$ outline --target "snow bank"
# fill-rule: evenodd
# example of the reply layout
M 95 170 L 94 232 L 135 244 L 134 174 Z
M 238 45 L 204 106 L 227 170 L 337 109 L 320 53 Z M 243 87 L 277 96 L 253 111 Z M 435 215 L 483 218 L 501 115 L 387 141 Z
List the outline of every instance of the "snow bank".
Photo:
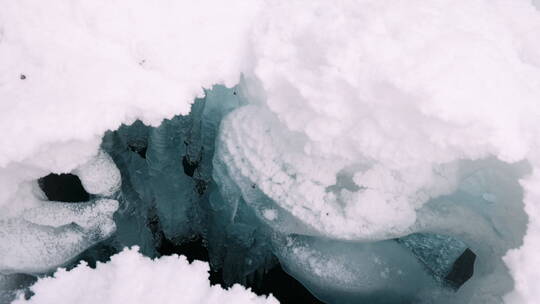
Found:
M 155 126 L 165 117 L 189 112 L 191 101 L 203 93 L 202 89 L 217 83 L 232 85 L 237 83 L 243 63 L 247 31 L 258 3 L 233 0 L 221 5 L 212 1 L 163 1 L 155 5 L 149 5 L 144 1 L 78 1 L 67 3 L 61 0 L 47 1 L 26 0 L 16 2 L 4 1 L 0 13 L 0 112 L 0 130 L 4 130 L 0 143 L 0 167 L 10 162 L 24 160 L 46 144 L 73 140 L 88 140 L 110 129 L 115 129 L 123 122 L 131 122 L 138 118 Z
M 36 294 L 28 300 L 20 299 L 13 302 L 13 304 L 31 303 L 40 304 L 59 303 L 103 303 L 131 303 L 135 304 L 150 303 L 222 304 L 227 303 L 235 304 L 252 303 L 280 303 L 272 296 L 267 297 L 259 296 L 239 285 L 235 285 L 226 290 L 217 285 L 211 286 L 209 280 L 209 266 L 206 262 L 195 261 L 190 264 L 184 256 L 171 255 L 154 260 L 143 256 L 138 252 L 138 247 L 133 247 L 111 257 L 111 261 L 107 263 L 98 263 L 94 270 L 83 263 L 69 271 L 62 269 L 58 270 L 53 277 L 39 279 L 30 289 Z

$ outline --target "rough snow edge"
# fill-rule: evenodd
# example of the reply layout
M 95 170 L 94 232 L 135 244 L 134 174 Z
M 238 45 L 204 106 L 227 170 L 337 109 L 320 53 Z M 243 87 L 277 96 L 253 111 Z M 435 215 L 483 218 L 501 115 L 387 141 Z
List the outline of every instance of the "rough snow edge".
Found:
M 28 300 L 24 300 L 23 296 L 11 303 L 54 303 L 58 304 L 67 303 L 129 303 L 133 304 L 142 303 L 209 303 L 223 304 L 228 303 L 240 304 L 245 303 L 280 303 L 272 296 L 258 296 L 250 290 L 237 284 L 227 290 L 217 285 L 211 286 L 209 280 L 209 266 L 207 262 L 195 261 L 190 264 L 184 256 L 175 255 L 152 259 L 144 256 L 138 252 L 139 248 L 136 246 L 130 249 L 126 248 L 121 252 L 111 257 L 111 261 L 106 263 L 98 263 L 95 269 L 90 268 L 84 261 L 72 270 L 60 269 L 53 276 L 39 279 L 30 289 L 36 294 Z

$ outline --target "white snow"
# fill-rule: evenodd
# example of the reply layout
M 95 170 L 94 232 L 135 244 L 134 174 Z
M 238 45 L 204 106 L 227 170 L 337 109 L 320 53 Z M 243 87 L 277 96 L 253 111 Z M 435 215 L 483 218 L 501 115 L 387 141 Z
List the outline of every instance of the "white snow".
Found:
M 22 296 L 12 304 L 32 303 L 37 304 L 69 304 L 73 303 L 90 304 L 124 303 L 139 304 L 157 303 L 164 304 L 170 303 L 199 304 L 234 304 L 261 303 L 275 304 L 280 303 L 272 296 L 258 296 L 249 290 L 237 284 L 228 289 L 224 289 L 217 285 L 211 286 L 209 279 L 209 267 L 207 263 L 199 261 L 189 263 L 185 256 L 172 255 L 153 260 L 138 253 L 138 248 L 125 249 L 118 254 L 111 257 L 111 261 L 106 263 L 98 263 L 94 270 L 83 263 L 71 270 L 60 269 L 51 277 L 39 279 L 30 289 L 36 294 L 26 301 Z
M 523 1 L 418 1 L 341 1 L 338 6 L 334 2 L 304 1 L 269 4 L 254 33 L 254 77 L 263 88 L 263 106 L 241 109 L 228 118 L 223 133 L 232 161 L 270 197 L 308 223 L 335 237 L 362 238 L 392 232 L 395 236 L 404 233 L 415 220 L 415 210 L 429 199 L 450 192 L 455 187 L 453 163 L 461 159 L 480 159 L 493 155 L 504 161 L 513 162 L 527 158 L 537 150 L 540 134 L 537 121 L 540 116 L 540 41 L 533 38 L 540 30 L 539 14 L 530 3 Z M 330 193 L 325 190 L 335 184 L 339 171 L 351 173 L 354 184 L 363 190 Z
M 354 239 L 385 239 L 410 233 L 417 219 L 417 210 L 430 199 L 454 191 L 457 166 L 462 159 L 476 160 L 494 156 L 505 162 L 529 161 L 536 177 L 539 173 L 540 163 L 535 156 L 540 149 L 540 39 L 540 14 L 530 1 L 501 0 L 433 1 L 350 1 L 338 2 L 310 1 L 269 2 L 254 28 L 253 43 L 254 65 L 250 78 L 254 105 L 237 110 L 227 118 L 221 131 L 220 156 L 231 168 L 236 182 L 255 183 L 263 193 L 306 225 L 331 238 Z M 540 213 L 535 178 L 526 181 L 526 208 L 530 223 L 523 247 L 510 253 L 506 260 L 517 283 L 513 294 L 507 298 L 510 303 L 531 303 L 540 296 L 537 286 L 540 265 L 535 253 L 539 249 Z M 349 176 L 354 189 L 341 185 L 337 178 L 340 174 Z
M 107 153 L 100 151 L 97 156 L 73 171 L 73 173 L 79 177 L 83 186 L 88 193 L 95 194 L 100 194 L 106 196 L 112 195 L 114 193 L 119 190 L 121 183 L 121 176 L 120 172 L 114 163 L 112 159 Z
M 540 297 L 540 291 L 538 287 L 540 283 L 540 256 L 538 252 L 540 249 L 540 167 L 537 166 L 533 175 L 522 182 L 526 194 L 525 199 L 525 209 L 529 216 L 529 222 L 527 234 L 524 238 L 524 243 L 522 247 L 518 249 L 509 251 L 504 260 L 511 270 L 512 276 L 515 282 L 515 290 L 505 298 L 505 303 L 518 304 L 524 304 L 535 303 Z M 540 165 L 540 162 L 535 163 Z
M 258 3 L 235 0 L 222 4 L 209 0 L 196 1 L 163 1 L 153 6 L 142 0 L 130 1 L 74 1 L 54 0 L 45 2 L 37 0 L 14 1 L 2 1 L 0 15 L 0 111 L 0 130 L 4 130 L 0 142 L 0 166 L 29 157 L 46 144 L 74 140 L 88 140 L 110 129 L 115 129 L 123 122 L 131 122 L 138 118 L 154 125 L 159 124 L 163 118 L 188 112 L 194 97 L 203 95 L 202 89 L 217 83 L 233 85 L 238 81 L 245 56 L 246 33 Z
M 33 180 L 51 172 L 70 172 L 96 156 L 102 132 L 139 119 L 156 126 L 163 118 L 189 111 L 190 102 L 213 84 L 235 85 L 243 71 L 247 77 L 255 104 L 238 110 L 228 117 L 222 133 L 229 162 L 283 208 L 325 236 L 349 239 L 377 239 L 406 234 L 416 219 L 416 211 L 430 198 L 450 192 L 455 185 L 455 162 L 464 159 L 480 159 L 492 155 L 507 163 L 527 159 L 533 167 L 533 175 L 524 181 L 526 210 L 530 221 L 523 247 L 509 252 L 506 260 L 516 281 L 516 290 L 506 298 L 509 303 L 531 303 L 540 297 L 538 285 L 540 237 L 540 160 L 535 156 L 540 149 L 540 14 L 530 0 L 433 0 L 385 1 L 379 0 L 305 1 L 166 1 L 150 4 L 142 0 L 49 1 L 21 0 L 0 2 L 0 158 L 0 215 L 4 221 L 18 221 L 24 210 L 35 207 L 36 194 L 31 192 Z M 104 270 L 102 280 L 87 280 L 95 288 L 107 288 L 112 270 Z M 151 262 L 130 251 L 121 255 L 144 264 L 168 264 L 173 262 Z M 338 174 L 348 175 L 356 190 L 338 185 Z M 130 282 L 131 276 L 150 277 L 142 270 L 120 276 Z M 60 271 L 57 280 L 70 285 L 70 273 Z M 55 279 L 44 279 L 34 288 L 50 288 Z M 102 274 L 80 265 L 72 274 L 86 273 Z M 36 302 L 40 294 L 54 296 L 43 289 L 37 289 Z M 91 188 L 93 174 L 82 182 Z M 134 284 L 126 296 L 136 295 Z M 111 298 L 123 296 L 109 289 Z

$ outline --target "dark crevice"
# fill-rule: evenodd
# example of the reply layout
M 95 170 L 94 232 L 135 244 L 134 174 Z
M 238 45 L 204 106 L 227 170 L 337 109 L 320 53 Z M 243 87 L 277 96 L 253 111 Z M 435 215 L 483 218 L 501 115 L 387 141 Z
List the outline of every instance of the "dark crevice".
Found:
M 267 273 L 263 275 L 260 281 L 250 286 L 254 292 L 260 295 L 262 294 L 267 295 L 271 293 L 282 303 L 312 303 L 314 304 L 323 303 L 315 297 L 299 282 L 284 271 L 279 263 L 274 268 L 270 269 Z
M 282 303 L 293 303 L 300 304 L 305 303 L 314 304 L 323 303 L 315 297 L 300 283 L 284 271 L 278 263 L 276 266 L 259 276 L 256 276 L 243 285 L 249 288 L 258 295 L 267 295 L 271 294 L 275 297 Z M 178 254 L 185 255 L 190 262 L 194 260 L 199 260 L 208 262 L 208 253 L 207 249 L 204 245 L 204 241 L 200 238 L 196 238 L 190 241 L 177 245 L 170 241 L 164 238 L 158 251 L 162 255 Z M 227 287 L 223 279 L 223 274 L 221 270 L 211 269 L 210 274 L 210 280 L 212 285 L 220 285 L 225 288 Z
M 310 304 L 314 304 L 323 303 L 315 297 L 299 282 L 284 271 L 278 262 L 276 266 L 265 272 L 253 276 L 242 285 L 249 288 L 258 295 L 267 295 L 271 294 L 278 299 L 281 303 Z M 170 255 L 175 254 L 187 256 L 188 261 L 198 260 L 209 262 L 209 254 L 203 238 L 199 237 L 195 237 L 190 240 L 177 244 L 173 241 L 166 238 L 160 228 L 159 220 L 157 216 L 152 216 L 147 224 L 150 229 L 154 232 L 154 237 L 158 239 L 157 251 L 159 255 Z M 210 281 L 212 285 L 220 285 L 225 288 L 230 287 L 225 283 L 222 269 L 215 269 L 210 263 Z
M 472 251 L 470 249 L 466 249 L 460 257 L 455 261 L 451 270 L 449 274 L 445 277 L 445 281 L 456 290 L 458 289 L 473 276 L 474 272 L 474 266 L 476 258 L 476 254 Z
M 71 174 L 56 174 L 52 173 L 39 179 L 38 182 L 39 186 L 50 201 L 71 202 L 84 202 L 90 200 L 90 195 L 84 188 L 78 176 Z
M 207 261 L 209 260 L 208 252 L 206 248 L 203 244 L 202 238 L 196 237 L 191 240 L 182 242 L 181 244 L 176 244 L 162 235 L 161 237 L 161 241 L 157 250 L 160 255 L 167 255 L 178 254 L 185 255 L 190 263 L 194 260 Z
M 187 176 L 193 177 L 194 174 L 199 165 L 199 162 L 197 161 L 191 161 L 189 157 L 189 155 L 184 155 L 182 159 L 182 163 L 184 172 Z

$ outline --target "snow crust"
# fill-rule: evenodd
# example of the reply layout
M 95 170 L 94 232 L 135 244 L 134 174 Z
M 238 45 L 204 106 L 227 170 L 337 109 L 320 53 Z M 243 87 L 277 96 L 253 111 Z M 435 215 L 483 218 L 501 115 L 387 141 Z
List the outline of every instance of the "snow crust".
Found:
M 207 263 L 199 261 L 189 263 L 185 256 L 172 255 L 153 260 L 140 254 L 137 247 L 125 250 L 111 257 L 111 261 L 106 263 L 98 263 L 94 270 L 83 263 L 71 270 L 60 269 L 51 277 L 39 279 L 30 289 L 36 294 L 26 301 L 22 297 L 12 303 L 16 304 L 29 303 L 41 304 L 56 303 L 60 304 L 65 303 L 131 303 L 135 304 L 152 303 L 220 304 L 225 303 L 235 304 L 254 303 L 261 303 L 275 304 L 280 303 L 272 296 L 258 296 L 249 290 L 238 284 L 228 289 L 224 289 L 217 285 L 211 286 L 209 280 L 209 267 Z

